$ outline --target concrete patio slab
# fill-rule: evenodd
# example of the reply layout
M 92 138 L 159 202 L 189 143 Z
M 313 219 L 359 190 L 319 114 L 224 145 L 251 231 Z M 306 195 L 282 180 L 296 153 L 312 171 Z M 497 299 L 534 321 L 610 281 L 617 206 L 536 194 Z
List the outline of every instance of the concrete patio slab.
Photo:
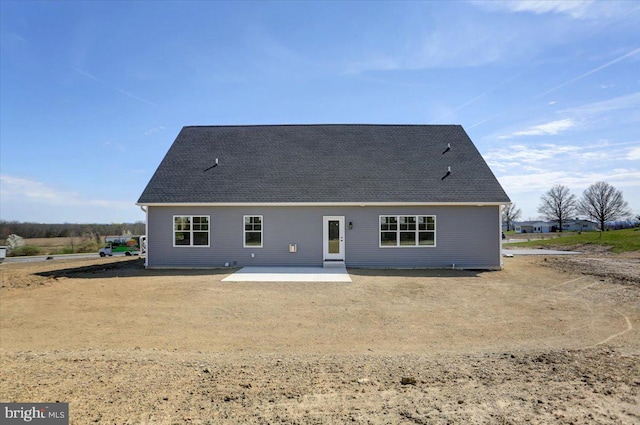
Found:
M 245 267 L 223 279 L 222 282 L 332 282 L 351 283 L 352 281 L 345 267 L 334 267 L 330 268 L 316 267 Z

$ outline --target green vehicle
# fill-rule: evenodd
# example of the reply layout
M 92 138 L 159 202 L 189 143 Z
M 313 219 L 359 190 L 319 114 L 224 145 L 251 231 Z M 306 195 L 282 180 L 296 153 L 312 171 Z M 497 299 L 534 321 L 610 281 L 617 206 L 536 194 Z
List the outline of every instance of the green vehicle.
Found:
M 109 236 L 105 237 L 105 247 L 99 250 L 100 257 L 111 256 L 115 253 L 123 253 L 127 256 L 135 255 L 139 255 L 141 250 L 140 243 L 141 236 L 137 235 L 133 236 L 131 235 L 125 235 L 121 236 Z

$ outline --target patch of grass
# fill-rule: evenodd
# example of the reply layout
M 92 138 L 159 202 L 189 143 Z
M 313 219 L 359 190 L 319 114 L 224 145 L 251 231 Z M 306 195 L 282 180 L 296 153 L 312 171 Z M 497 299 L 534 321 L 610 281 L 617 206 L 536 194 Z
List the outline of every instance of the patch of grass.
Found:
M 100 243 L 92 239 L 77 237 L 57 237 L 55 238 L 33 238 L 25 239 L 26 246 L 32 246 L 38 248 L 37 252 L 31 249 L 28 254 L 18 254 L 21 255 L 53 255 L 79 253 L 88 253 L 97 252 L 103 246 L 103 237 Z
M 521 247 L 533 247 L 549 249 L 573 249 L 585 246 L 599 246 L 610 247 L 611 252 L 618 253 L 634 251 L 640 251 L 640 228 L 631 229 L 613 230 L 602 232 L 585 232 L 580 234 L 562 235 L 554 239 L 538 240 L 527 242 L 510 243 L 508 246 Z
M 21 256 L 30 256 L 39 255 L 40 253 L 40 248 L 36 246 L 30 245 L 24 245 L 9 251 L 7 255 L 16 257 Z

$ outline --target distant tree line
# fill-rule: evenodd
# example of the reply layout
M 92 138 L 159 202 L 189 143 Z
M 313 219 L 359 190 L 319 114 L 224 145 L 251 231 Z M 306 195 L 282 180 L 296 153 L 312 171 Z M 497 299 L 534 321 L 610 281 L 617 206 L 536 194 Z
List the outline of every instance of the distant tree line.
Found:
M 588 187 L 579 199 L 571 193 L 569 187 L 559 184 L 555 185 L 541 196 L 540 204 L 538 210 L 544 219 L 558 223 L 558 230 L 562 232 L 563 224 L 580 214 L 599 224 L 600 230 L 605 230 L 608 222 L 621 219 L 629 218 L 628 224 L 633 225 L 631 220 L 632 214 L 628 204 L 623 198 L 622 192 L 606 182 L 600 181 Z M 502 221 L 507 227 L 507 231 L 515 227 L 515 222 L 521 217 L 522 211 L 514 203 L 509 205 L 502 210 Z M 635 219 L 640 222 L 640 215 Z
M 25 222 L 9 221 L 0 220 L 0 239 L 6 240 L 9 235 L 14 234 L 21 236 L 23 238 L 42 238 L 65 237 L 80 237 L 84 235 L 93 235 L 97 238 L 105 236 L 127 234 L 140 235 L 145 233 L 145 226 L 144 222 L 126 223 L 98 224 L 77 224 L 73 223 L 53 224 Z
M 555 185 L 541 197 L 541 203 L 538 210 L 547 220 L 557 221 L 559 225 L 559 231 L 562 231 L 563 222 L 576 214 L 581 214 L 598 223 L 600 230 L 605 230 L 606 222 L 632 216 L 628 203 L 624 200 L 622 192 L 606 182 L 600 181 L 588 187 L 583 193 L 581 198 L 577 199 L 570 191 L 568 187 L 560 184 Z

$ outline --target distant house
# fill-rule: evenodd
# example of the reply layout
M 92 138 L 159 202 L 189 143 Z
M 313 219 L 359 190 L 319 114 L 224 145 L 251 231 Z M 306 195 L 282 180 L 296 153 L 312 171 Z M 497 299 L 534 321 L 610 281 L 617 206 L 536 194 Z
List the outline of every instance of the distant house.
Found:
M 501 206 L 510 203 L 509 198 L 461 126 L 451 125 L 258 125 L 189 127 L 182 129 L 137 202 L 146 212 L 147 237 L 147 267 L 153 268 L 246 266 L 253 265 L 381 267 L 398 268 L 443 267 L 497 269 L 501 267 Z
M 575 231 L 573 232 L 582 231 L 595 231 L 600 229 L 598 223 L 587 220 L 576 219 L 574 220 L 568 220 L 567 222 L 563 222 L 563 231 Z
M 517 222 L 515 225 L 515 233 L 548 233 L 557 231 L 558 229 L 557 223 L 540 221 L 526 221 L 522 222 Z
M 558 222 L 534 221 L 524 221 L 515 223 L 515 233 L 544 233 L 559 232 L 559 226 Z M 598 230 L 598 224 L 587 220 L 574 219 L 576 220 L 570 220 L 564 221 L 562 227 L 563 231 L 569 231 L 573 232 L 580 231 L 587 231 Z

